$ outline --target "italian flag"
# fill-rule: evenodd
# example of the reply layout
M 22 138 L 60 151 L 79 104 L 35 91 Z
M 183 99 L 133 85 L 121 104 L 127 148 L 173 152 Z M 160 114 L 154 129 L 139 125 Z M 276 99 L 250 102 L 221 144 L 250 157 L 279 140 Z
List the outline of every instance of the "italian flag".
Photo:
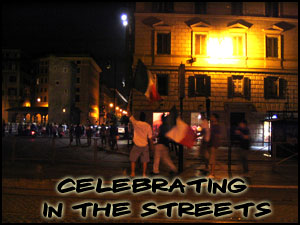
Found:
M 187 124 L 177 115 L 177 111 L 175 106 L 174 105 L 166 119 L 166 124 L 168 130 L 165 134 L 165 136 L 176 142 L 189 148 L 192 148 L 196 139 L 196 136 L 194 132 L 191 127 Z
M 157 91 L 153 76 L 153 75 L 150 70 L 147 69 L 147 68 L 141 60 L 139 58 L 135 73 L 134 84 L 134 88 L 138 91 L 142 93 L 152 102 L 161 100 L 161 98 L 158 92 Z

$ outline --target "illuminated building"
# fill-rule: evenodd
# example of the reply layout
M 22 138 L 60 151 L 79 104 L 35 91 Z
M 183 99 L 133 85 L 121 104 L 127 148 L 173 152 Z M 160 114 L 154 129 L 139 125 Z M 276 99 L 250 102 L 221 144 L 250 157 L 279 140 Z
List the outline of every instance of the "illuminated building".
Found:
M 142 60 L 155 77 L 157 88 L 162 97 L 163 101 L 150 104 L 143 95 L 135 91 L 133 95 L 133 112 L 145 111 L 150 123 L 152 123 L 153 113 L 168 111 L 174 104 L 179 111 L 179 92 L 178 71 L 181 63 L 185 65 L 184 81 L 183 118 L 188 124 L 195 125 L 199 112 L 207 112 L 206 101 L 210 99 L 210 113 L 219 113 L 221 125 L 223 129 L 223 138 L 224 144 L 229 138 L 227 130 L 234 127 L 240 119 L 246 119 L 249 123 L 254 144 L 261 144 L 264 140 L 264 121 L 271 111 L 277 112 L 281 115 L 298 117 L 298 2 L 137 2 L 135 7 L 134 20 L 128 22 L 134 31 L 134 42 L 133 67 L 137 65 L 138 58 Z

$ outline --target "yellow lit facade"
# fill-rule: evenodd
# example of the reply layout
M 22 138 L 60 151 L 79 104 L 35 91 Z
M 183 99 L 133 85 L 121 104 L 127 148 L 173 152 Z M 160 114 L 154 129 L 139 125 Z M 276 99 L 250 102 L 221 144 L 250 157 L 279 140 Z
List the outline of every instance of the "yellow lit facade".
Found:
M 263 122 L 268 114 L 272 111 L 280 113 L 293 112 L 298 116 L 298 2 L 279 2 L 271 6 L 266 2 L 241 2 L 239 10 L 233 11 L 235 2 L 208 2 L 204 3 L 186 2 L 174 2 L 169 4 L 150 2 L 137 2 L 134 17 L 134 49 L 133 66 L 137 64 L 138 59 L 142 60 L 155 76 L 157 88 L 161 93 L 163 101 L 150 104 L 143 95 L 135 91 L 133 95 L 133 112 L 146 111 L 148 122 L 152 123 L 152 112 L 162 112 L 170 110 L 174 104 L 179 111 L 179 93 L 178 70 L 181 63 L 185 65 L 185 84 L 183 104 L 183 119 L 192 126 L 192 113 L 206 112 L 206 99 L 210 100 L 210 113 L 218 113 L 223 130 L 223 139 L 225 143 L 228 138 L 227 129 L 235 123 L 235 118 L 245 118 L 249 123 L 254 142 L 258 144 L 263 142 L 264 133 Z

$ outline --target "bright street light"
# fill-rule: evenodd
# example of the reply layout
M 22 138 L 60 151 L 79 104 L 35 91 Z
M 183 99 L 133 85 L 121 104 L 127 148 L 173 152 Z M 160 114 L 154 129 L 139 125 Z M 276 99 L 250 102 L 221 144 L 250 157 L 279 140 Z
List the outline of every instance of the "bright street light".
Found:
M 126 21 L 127 19 L 127 15 L 126 14 L 122 14 L 121 19 L 122 21 Z
M 127 26 L 128 24 L 129 23 L 125 20 L 124 22 L 123 20 L 123 26 Z

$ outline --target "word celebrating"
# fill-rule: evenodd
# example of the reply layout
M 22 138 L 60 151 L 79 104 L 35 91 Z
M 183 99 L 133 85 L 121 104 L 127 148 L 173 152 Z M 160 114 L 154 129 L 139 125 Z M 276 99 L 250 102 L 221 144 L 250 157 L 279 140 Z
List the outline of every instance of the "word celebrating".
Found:
M 88 178 L 80 179 L 75 181 L 71 178 L 66 178 L 57 185 L 57 191 L 62 194 L 73 192 L 80 193 L 91 191 L 98 193 L 110 192 L 117 193 L 131 190 L 134 194 L 147 191 L 152 191 L 152 193 L 156 193 L 158 190 L 171 193 L 175 190 L 179 190 L 181 193 L 185 193 L 187 187 L 193 187 L 197 193 L 201 193 L 201 191 L 203 184 L 207 184 L 206 189 L 209 194 L 216 194 L 218 191 L 224 194 L 228 191 L 233 194 L 240 193 L 247 189 L 245 182 L 239 178 L 235 178 L 228 182 L 227 179 L 223 179 L 221 185 L 211 179 L 204 178 L 188 181 L 185 186 L 179 178 L 175 179 L 170 186 L 168 181 L 162 178 L 151 179 L 147 178 L 134 179 L 132 182 L 128 178 L 122 179 L 117 179 L 112 181 L 112 187 L 102 187 L 103 182 L 101 178 L 97 179 L 96 185 L 93 184 L 94 178 Z
M 219 193 L 224 194 L 228 193 L 237 195 L 243 192 L 248 188 L 245 181 L 239 178 L 234 178 L 230 180 L 224 179 L 219 183 L 211 179 L 201 178 L 189 181 L 184 184 L 179 178 L 175 179 L 170 183 L 166 180 L 162 178 L 148 179 L 150 178 L 142 178 L 130 180 L 129 178 L 116 179 L 111 182 L 111 186 L 103 187 L 103 180 L 100 178 L 96 179 L 90 178 L 83 178 L 75 180 L 71 178 L 66 178 L 58 183 L 57 188 L 58 193 L 63 194 L 74 193 L 79 194 L 92 191 L 98 194 L 109 193 L 117 193 L 129 191 L 134 194 L 145 192 L 157 193 L 158 191 L 171 193 L 174 191 L 178 191 L 183 194 L 187 192 L 187 189 L 193 189 L 195 193 L 200 194 L 204 188 L 208 194 L 214 195 Z M 220 217 L 231 214 L 236 210 L 241 210 L 243 217 L 248 218 L 251 207 L 256 209 L 254 215 L 256 218 L 268 215 L 272 212 L 270 203 L 266 202 L 260 202 L 256 203 L 252 201 L 234 204 L 228 201 L 225 202 L 218 202 L 214 203 L 210 202 L 166 202 L 159 205 L 154 202 L 147 202 L 142 205 L 143 212 L 140 215 L 141 218 L 152 216 L 160 212 L 164 212 L 167 217 L 172 217 L 175 211 L 179 217 L 186 216 L 202 217 L 212 215 L 215 217 Z M 112 217 L 114 218 L 132 214 L 130 202 L 115 202 L 105 203 L 101 205 L 97 202 L 88 201 L 70 206 L 72 210 L 79 211 L 82 218 L 87 218 L 89 209 L 93 218 L 99 217 L 99 213 L 103 213 L 105 217 Z M 57 207 L 50 206 L 47 202 L 44 202 L 42 208 L 42 216 L 49 219 L 54 216 L 61 218 L 64 213 L 63 202 L 58 203 Z

